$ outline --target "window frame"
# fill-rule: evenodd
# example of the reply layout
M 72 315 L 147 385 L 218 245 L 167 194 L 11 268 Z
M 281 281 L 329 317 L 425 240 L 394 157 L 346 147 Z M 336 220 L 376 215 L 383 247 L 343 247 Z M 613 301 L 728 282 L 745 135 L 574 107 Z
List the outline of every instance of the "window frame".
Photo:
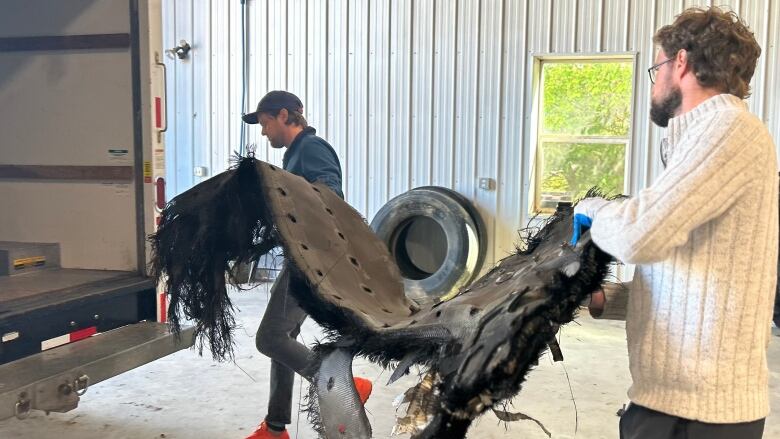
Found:
M 541 147 L 544 142 L 561 143 L 598 143 L 625 144 L 623 194 L 628 194 L 631 186 L 634 155 L 633 150 L 634 130 L 636 111 L 637 68 L 638 52 L 619 52 L 614 53 L 554 54 L 533 54 L 532 96 L 531 107 L 530 142 L 529 180 L 526 211 L 530 217 L 544 218 L 549 216 L 552 212 L 548 209 L 539 208 L 541 194 L 537 192 L 541 183 L 540 161 L 543 157 Z M 545 64 L 559 63 L 614 63 L 623 62 L 631 63 L 632 69 L 631 81 L 629 127 L 627 135 L 622 137 L 597 135 L 576 136 L 561 134 L 542 134 L 544 85 L 543 68 Z

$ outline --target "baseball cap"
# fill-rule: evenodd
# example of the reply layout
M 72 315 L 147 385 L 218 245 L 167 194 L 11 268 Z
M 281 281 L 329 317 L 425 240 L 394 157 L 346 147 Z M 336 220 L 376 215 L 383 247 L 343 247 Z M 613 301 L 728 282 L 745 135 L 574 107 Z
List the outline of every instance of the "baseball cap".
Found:
M 302 113 L 303 109 L 303 105 L 300 99 L 295 95 L 289 92 L 281 90 L 276 90 L 267 93 L 259 102 L 256 111 L 242 116 L 243 121 L 248 124 L 257 124 L 260 113 L 266 112 L 277 111 L 285 109 Z

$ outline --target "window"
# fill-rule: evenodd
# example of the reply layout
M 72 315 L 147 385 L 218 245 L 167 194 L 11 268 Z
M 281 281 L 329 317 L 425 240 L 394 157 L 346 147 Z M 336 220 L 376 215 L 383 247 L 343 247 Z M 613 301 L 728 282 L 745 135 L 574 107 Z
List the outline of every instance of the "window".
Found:
M 554 211 L 559 201 L 576 201 L 594 186 L 609 194 L 621 194 L 625 192 L 626 172 L 626 159 L 630 137 L 633 66 L 633 60 L 623 58 L 604 60 L 542 60 L 541 67 L 537 137 L 533 210 L 538 213 L 550 213 Z

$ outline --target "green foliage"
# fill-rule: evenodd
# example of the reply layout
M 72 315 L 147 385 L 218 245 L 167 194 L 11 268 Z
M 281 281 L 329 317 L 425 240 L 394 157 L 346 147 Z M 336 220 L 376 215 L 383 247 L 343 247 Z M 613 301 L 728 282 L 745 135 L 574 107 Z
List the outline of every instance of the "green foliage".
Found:
M 624 138 L 628 136 L 631 118 L 632 62 L 614 62 L 576 63 L 546 63 L 543 67 L 543 105 L 542 136 L 565 136 L 582 137 L 599 136 Z M 626 144 L 567 142 L 554 142 L 542 140 L 540 152 L 541 193 L 567 193 L 574 199 L 581 198 L 593 185 L 612 193 L 622 193 L 624 184 Z
M 589 135 L 608 136 L 626 136 L 629 131 L 630 121 L 632 64 L 625 62 L 600 63 L 548 63 L 543 66 L 544 93 L 543 100 L 543 134 Z
M 563 143 L 544 143 L 542 147 L 542 160 L 543 164 L 542 187 L 542 192 L 565 192 L 570 194 L 573 200 L 581 198 L 591 187 L 596 186 L 609 193 L 616 194 L 622 193 L 624 185 L 625 157 L 625 144 Z

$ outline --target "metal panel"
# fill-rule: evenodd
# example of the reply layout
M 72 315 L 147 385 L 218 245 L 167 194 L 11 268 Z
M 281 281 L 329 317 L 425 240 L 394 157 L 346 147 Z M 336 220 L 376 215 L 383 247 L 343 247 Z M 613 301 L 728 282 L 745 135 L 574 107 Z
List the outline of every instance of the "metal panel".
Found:
M 12 278 L 3 278 L 2 283 L 10 292 L 11 298 L 3 300 L 2 304 L 4 309 L 0 310 L 0 333 L 16 332 L 23 335 L 12 343 L 3 343 L 3 349 L 0 353 L 0 363 L 6 363 L 47 350 L 47 342 L 73 332 L 93 328 L 99 333 L 144 320 L 155 320 L 156 298 L 153 281 L 149 278 L 122 272 L 111 272 L 113 276 L 100 279 L 99 270 L 96 277 L 93 270 L 63 270 L 57 269 L 42 271 Z M 57 289 L 51 287 L 60 285 L 64 287 Z M 86 275 L 78 273 L 84 271 Z
M 769 44 L 764 48 L 767 59 L 768 70 L 766 76 L 767 84 L 765 88 L 766 96 L 763 96 L 765 110 L 764 117 L 770 131 L 774 136 L 776 146 L 780 149 L 780 6 L 776 3 L 767 5 L 768 7 L 767 13 L 770 17 L 770 35 Z
M 125 15 L 127 10 L 127 2 L 83 0 L 73 0 L 52 2 L 48 0 L 4 0 L 2 6 L 3 13 L 0 17 L 0 37 L 26 36 L 67 35 L 94 34 L 125 33 L 130 32 L 130 22 Z
M 174 158 L 170 162 L 176 172 L 167 179 L 174 184 L 171 190 L 178 191 L 186 190 L 194 184 L 194 151 L 196 147 L 193 135 L 194 122 L 193 117 L 195 110 L 193 106 L 194 95 L 200 91 L 206 84 L 195 84 L 193 73 L 193 57 L 172 61 L 174 66 L 172 70 L 176 80 L 173 84 L 175 100 L 172 112 L 173 116 L 172 124 L 176 133 L 173 143 L 168 143 L 169 147 L 165 151 L 171 151 Z M 168 48 L 178 45 L 180 40 L 184 40 L 194 45 L 192 25 L 195 14 L 192 2 L 175 2 L 175 13 L 177 17 L 174 26 L 174 39 Z M 199 144 L 197 149 L 206 148 L 209 145 Z
M 452 156 L 454 167 L 454 189 L 469 198 L 473 199 L 476 189 L 474 183 L 476 176 L 477 133 L 476 126 L 478 118 L 477 113 L 477 97 L 479 80 L 479 32 L 480 18 L 479 1 L 473 0 L 462 0 L 459 5 L 457 18 L 458 22 L 455 95 L 455 150 Z
M 234 2 L 211 2 L 211 24 L 210 40 L 211 76 L 210 92 L 211 108 L 209 113 L 203 115 L 209 118 L 210 130 L 210 148 L 205 152 L 208 158 L 206 163 L 211 175 L 215 175 L 227 169 L 231 148 L 238 149 L 237 144 L 230 141 L 229 128 L 232 124 L 238 126 L 239 119 L 236 114 L 231 114 L 231 95 L 225 91 L 228 89 L 230 69 L 230 34 L 221 30 L 229 28 L 230 18 L 229 4 Z
M 574 52 L 600 52 L 603 45 L 602 42 L 603 35 L 601 31 L 603 23 L 602 17 L 603 11 L 603 0 L 578 0 L 578 5 L 576 21 L 577 30 L 573 33 L 576 39 L 574 47 Z
M 528 29 L 526 36 L 528 41 L 529 51 L 537 53 L 550 53 L 553 49 L 552 45 L 553 25 L 553 4 L 552 0 L 543 0 L 536 2 L 532 2 L 528 7 L 529 20 L 528 21 Z
M 0 21 L 2 37 L 23 37 L 130 33 L 132 45 L 124 48 L 56 51 L 10 52 L 0 54 L 0 102 L 7 104 L 0 123 L 3 146 L 0 150 L 0 165 L 34 165 L 34 167 L 6 167 L 4 171 L 29 172 L 50 177 L 106 177 L 105 171 L 113 169 L 119 171 L 109 182 L 37 181 L 1 181 L 0 196 L 5 208 L 0 210 L 0 240 L 38 242 L 58 242 L 62 246 L 62 266 L 133 270 L 139 268 L 139 235 L 136 220 L 142 219 L 143 211 L 137 211 L 138 187 L 132 184 L 136 174 L 127 170 L 140 159 L 135 148 L 140 140 L 136 132 L 141 116 L 139 95 L 140 71 L 136 27 L 130 28 L 130 2 L 88 2 L 72 0 L 51 5 L 38 1 L 12 1 L 4 3 Z M 84 215 L 97 207 L 102 215 Z
M 257 22 L 267 24 L 261 27 L 253 23 L 256 31 L 253 35 L 253 41 L 259 44 L 266 39 L 268 46 L 267 59 L 259 55 L 255 63 L 258 67 L 267 69 L 267 89 L 262 91 L 254 89 L 252 94 L 257 101 L 268 91 L 288 88 L 288 70 L 287 60 L 289 32 L 287 2 L 286 0 L 266 0 L 268 5 L 265 20 Z M 266 146 L 267 160 L 278 165 L 282 165 L 283 150 Z M 258 149 L 269 144 L 260 137 L 260 126 L 254 127 L 252 141 L 258 144 Z M 250 85 L 254 83 L 250 75 Z
M 130 34 L 124 33 L 116 34 L 100 34 L 56 36 L 12 37 L 4 37 L 0 38 L 0 52 L 29 51 L 81 50 L 98 49 L 121 49 L 130 47 Z
M 276 88 L 271 83 L 271 63 L 278 60 L 278 55 L 271 55 L 278 50 L 279 34 L 283 29 L 269 29 L 269 16 L 271 5 L 271 0 L 259 0 L 254 2 L 246 2 L 246 10 L 244 14 L 244 22 L 245 41 L 236 53 L 238 67 L 242 66 L 241 56 L 242 50 L 246 52 L 246 59 L 243 63 L 246 70 L 243 76 L 239 70 L 236 80 L 239 85 L 240 89 L 246 89 L 245 112 L 250 112 L 255 110 L 257 103 L 265 93 Z M 266 139 L 261 136 L 261 128 L 256 125 L 239 125 L 239 130 L 244 129 L 244 146 L 250 145 L 255 146 L 257 157 L 270 162 L 276 158 L 270 154 L 272 150 Z M 239 5 L 237 17 L 239 25 L 242 17 Z M 271 32 L 275 38 L 271 39 Z
M 178 122 L 175 118 L 177 95 L 176 91 L 178 83 L 186 81 L 184 77 L 177 74 L 176 68 L 178 63 L 165 55 L 160 61 L 164 63 L 168 73 L 165 94 L 165 101 L 166 109 L 165 122 L 171 128 L 166 131 L 165 137 L 164 160 L 166 171 L 166 193 L 169 198 L 188 188 L 183 186 L 180 190 L 177 185 L 176 166 L 177 142 L 179 127 Z M 163 49 L 169 49 L 176 45 L 176 19 L 176 2 L 161 2 L 161 9 L 163 16 L 162 41 Z
M 430 184 L 452 188 L 453 183 L 453 164 L 452 160 L 454 145 L 454 117 L 455 87 L 457 74 L 455 68 L 457 55 L 456 51 L 458 28 L 457 18 L 458 2 L 448 1 L 436 1 L 434 15 L 434 39 L 432 120 L 431 125 L 432 132 L 431 153 L 431 169 Z
M 683 9 L 693 7 L 705 7 L 712 6 L 713 2 L 713 0 L 684 0 L 684 4 Z M 715 4 L 719 5 L 722 3 L 718 0 Z
M 528 17 L 528 2 L 507 1 L 505 12 L 505 44 L 503 52 L 503 77 L 504 91 L 502 95 L 502 113 L 499 118 L 502 141 L 498 159 L 499 169 L 497 179 L 497 203 L 495 217 L 495 259 L 499 260 L 512 252 L 517 235 L 516 231 L 524 218 L 522 214 L 524 207 L 522 203 L 523 195 L 523 133 L 527 130 L 528 122 L 523 109 L 526 95 L 526 77 L 528 56 L 526 35 L 512 30 L 519 29 L 527 29 Z
M 107 182 L 128 183 L 132 182 L 134 175 L 134 166 L 69 166 L 47 165 L 8 165 L 0 164 L 0 180 L 49 180 L 60 181 L 69 180 L 85 182 L 86 181 Z M 26 145 L 20 145 L 20 147 L 26 147 Z
M 265 20 L 257 23 L 266 23 L 265 29 L 258 26 L 254 27 L 258 32 L 253 33 L 257 43 L 263 39 L 267 39 L 268 43 L 267 59 L 260 58 L 255 62 L 266 65 L 268 72 L 268 90 L 286 89 L 288 86 L 287 76 L 288 70 L 287 60 L 288 42 L 288 13 L 286 0 L 267 0 L 267 15 Z M 262 6 L 262 2 L 258 2 L 258 6 Z M 260 96 L 264 93 L 261 92 L 256 95 Z
M 310 2 L 307 9 L 307 56 L 308 60 L 307 79 L 307 98 L 304 104 L 307 121 L 318 130 L 318 134 L 329 140 L 328 113 L 329 92 L 328 87 L 328 67 L 329 63 L 328 40 L 328 2 Z M 387 83 L 386 78 L 382 83 Z
M 151 322 L 143 322 L 124 327 L 43 353 L 0 366 L 0 376 L 4 380 L 0 385 L 0 408 L 0 420 L 23 414 L 13 412 L 18 402 L 30 401 L 31 408 L 36 408 L 52 410 L 51 403 L 58 400 L 57 396 L 63 383 L 69 384 L 86 375 L 90 386 L 161 357 L 192 346 L 194 342 L 194 327 L 188 327 L 181 330 L 181 338 L 171 334 L 166 324 Z M 61 410 L 69 407 L 56 407 Z
M 551 51 L 554 53 L 570 53 L 576 51 L 575 44 L 577 37 L 577 28 L 580 24 L 577 18 L 577 11 L 579 0 L 571 0 L 569 1 L 556 1 L 552 3 L 552 30 L 550 35 L 552 43 Z
M 328 24 L 327 28 L 328 52 L 328 88 L 329 92 L 328 111 L 328 140 L 334 148 L 340 158 L 343 169 L 348 169 L 349 163 L 347 154 L 348 142 L 348 121 L 347 117 L 348 111 L 349 80 L 348 75 L 348 47 L 349 25 L 348 16 L 349 0 L 334 0 L 328 3 Z M 345 195 L 351 203 L 351 194 L 345 190 Z
M 308 96 L 307 79 L 308 73 L 307 54 L 308 34 L 309 30 L 308 21 L 309 16 L 308 11 L 309 3 L 305 0 L 291 0 L 288 2 L 287 27 L 288 32 L 287 37 L 288 41 L 287 60 L 288 69 L 287 76 L 287 84 L 286 89 L 295 94 L 301 99 L 305 105 L 309 101 Z
M 476 156 L 477 178 L 488 178 L 495 182 L 498 178 L 498 158 L 503 146 L 500 130 L 499 116 L 503 113 L 502 93 L 504 84 L 502 58 L 504 37 L 503 6 L 502 0 L 483 0 L 482 3 L 479 44 L 480 60 L 477 120 L 477 143 L 480 152 Z M 488 236 L 494 236 L 496 204 L 496 191 L 492 183 L 490 189 L 477 189 L 475 199 L 477 207 L 484 218 Z M 494 239 L 489 239 L 487 250 L 487 260 L 494 260 Z M 472 178 L 471 185 L 476 182 Z
M 630 193 L 634 194 L 641 188 L 646 187 L 651 179 L 651 175 L 660 167 L 660 156 L 656 151 L 660 140 L 657 129 L 650 125 L 647 114 L 650 104 L 650 84 L 645 69 L 652 65 L 655 55 L 653 49 L 652 36 L 657 27 L 656 8 L 656 1 L 632 1 L 629 10 L 629 15 L 631 19 L 631 31 L 628 50 L 638 53 L 637 60 L 633 101 L 632 130 L 632 141 L 629 152 L 631 157 Z
M 209 167 L 212 145 L 210 141 L 212 125 L 211 120 L 211 92 L 213 85 L 211 77 L 212 73 L 211 20 L 211 11 L 212 3 L 208 0 L 194 0 L 194 10 L 205 12 L 193 14 L 192 27 L 193 39 L 191 43 L 192 47 L 190 54 L 192 65 L 193 85 L 203 84 L 203 87 L 192 87 L 192 121 L 193 139 L 204 139 L 200 142 L 208 146 L 204 148 L 193 148 L 192 162 L 193 166 L 189 173 L 193 175 L 193 183 L 196 184 L 208 178 L 214 172 Z M 207 172 L 202 176 L 194 176 L 194 168 L 196 167 L 206 167 Z
M 367 184 L 365 188 L 367 193 L 366 217 L 372 218 L 388 199 L 388 181 L 387 176 L 389 147 L 389 114 L 390 92 L 389 86 L 390 56 L 390 34 L 391 0 L 376 0 L 371 3 L 369 14 L 369 59 L 368 76 L 367 171 Z
M 348 41 L 348 81 L 347 85 L 348 109 L 346 116 L 347 122 L 347 145 L 346 166 L 344 170 L 344 185 L 345 193 L 353 207 L 364 215 L 366 214 L 367 194 L 366 186 L 367 150 L 368 97 L 370 93 L 368 86 L 369 13 L 368 2 L 361 0 L 353 0 L 349 3 L 348 10 L 349 34 Z
M 533 168 L 534 57 L 528 55 L 561 54 L 636 53 L 634 106 L 629 164 L 629 193 L 635 193 L 650 184 L 662 170 L 657 146 L 665 133 L 648 120 L 650 85 L 645 71 L 654 59 L 652 36 L 657 28 L 670 22 L 687 6 L 712 4 L 712 0 L 538 0 L 530 2 L 507 0 L 328 0 L 253 0 L 248 2 L 249 108 L 269 89 L 288 88 L 303 98 L 307 119 L 336 149 L 342 161 L 347 199 L 370 219 L 388 199 L 415 186 L 433 184 L 453 188 L 478 204 L 488 223 L 492 224 L 490 261 L 511 251 L 518 230 L 528 222 L 528 196 Z M 211 15 L 211 84 L 178 85 L 168 104 L 179 114 L 168 134 L 170 149 L 180 150 L 168 164 L 176 193 L 193 184 L 191 157 L 210 157 L 213 173 L 239 145 L 241 89 L 240 2 L 192 0 L 185 2 L 164 2 L 167 48 L 179 43 L 194 15 Z M 750 108 L 766 121 L 776 139 L 780 139 L 780 81 L 778 77 L 779 7 L 769 0 L 733 0 L 720 2 L 738 11 L 748 21 L 764 51 L 755 75 Z M 248 141 L 259 143 L 258 157 L 279 162 L 283 151 L 270 152 L 257 127 L 248 127 Z M 172 84 L 194 81 L 186 61 L 171 62 Z M 477 189 L 479 176 L 496 179 L 496 192 L 488 192 Z M 211 123 L 208 140 L 191 134 L 205 131 L 191 124 Z M 210 90 L 210 99 L 194 98 L 197 103 L 188 103 L 200 90 Z M 191 117 L 212 110 L 212 118 Z M 223 62 L 227 50 L 231 61 Z
M 0 131 L 3 135 L 3 147 L 0 151 L 0 163 L 20 165 L 132 165 L 134 155 L 133 144 L 133 110 L 130 91 L 132 87 L 130 50 L 126 49 L 104 50 L 0 53 L 0 101 L 7 105 L 0 123 Z M 112 149 L 126 151 L 122 156 L 109 154 Z M 109 109 L 113 117 L 95 118 L 104 114 Z M 84 93 L 85 84 L 89 84 L 93 93 Z M 47 129 L 40 129 L 43 123 Z
M 628 42 L 630 34 L 629 27 L 631 20 L 629 13 L 629 9 L 632 2 L 627 2 L 623 0 L 601 0 L 600 5 L 601 9 L 600 22 L 600 45 L 596 47 L 595 51 L 617 52 L 628 51 Z
M 410 168 L 410 179 L 411 187 L 425 186 L 430 184 L 432 161 L 432 116 L 433 86 L 432 82 L 433 64 L 433 38 L 435 30 L 435 2 L 413 2 L 412 53 L 411 61 L 412 69 L 412 106 L 410 116 L 411 139 Z
M 389 197 L 393 197 L 409 189 L 409 169 L 410 151 L 409 116 L 411 112 L 411 37 L 411 0 L 393 1 L 390 22 L 390 80 L 389 84 L 390 94 L 389 123 L 390 130 L 389 143 L 389 157 L 387 173 L 389 188 Z
M 212 89 L 226 91 L 228 94 L 229 116 L 227 128 L 227 132 L 222 133 L 222 138 L 228 143 L 221 149 L 226 150 L 228 154 L 234 151 L 240 151 L 247 141 L 246 137 L 242 138 L 242 131 L 245 137 L 250 130 L 241 120 L 241 115 L 249 108 L 255 108 L 258 98 L 244 93 L 242 81 L 243 66 L 242 61 L 242 53 L 244 49 L 243 34 L 246 30 L 242 25 L 242 10 L 247 14 L 248 4 L 239 2 L 219 2 L 228 5 L 228 31 L 215 29 L 215 32 L 222 32 L 228 35 L 229 45 L 229 70 L 226 77 L 218 76 L 223 82 L 215 85 Z M 256 23 L 257 28 L 264 23 Z M 259 153 L 257 157 L 265 157 Z
M 759 59 L 752 79 L 750 84 L 752 96 L 747 100 L 751 112 L 755 114 L 763 120 L 765 108 L 764 104 L 765 100 L 766 92 L 765 88 L 768 65 L 768 58 L 766 49 L 769 45 L 770 32 L 769 31 L 769 23 L 771 15 L 766 8 L 772 5 L 761 5 L 756 2 L 743 2 L 739 14 L 742 19 L 749 23 L 752 30 L 758 43 L 762 49 L 762 55 Z

